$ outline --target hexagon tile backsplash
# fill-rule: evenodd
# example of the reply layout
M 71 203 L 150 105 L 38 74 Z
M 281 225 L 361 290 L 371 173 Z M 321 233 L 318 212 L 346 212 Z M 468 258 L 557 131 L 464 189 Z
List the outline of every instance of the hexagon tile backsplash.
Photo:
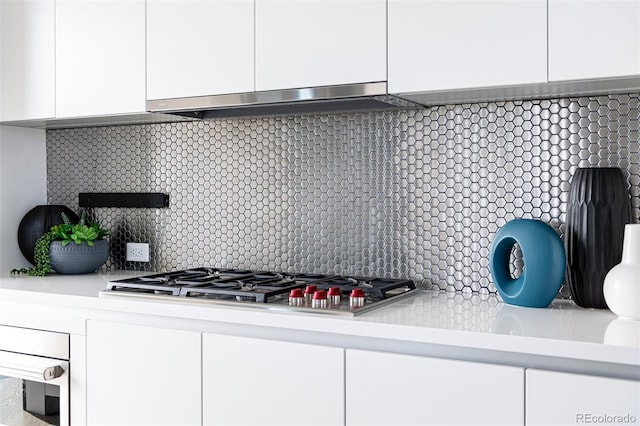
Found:
M 576 166 L 620 166 L 628 179 L 635 218 L 640 218 L 640 94 L 453 105 L 398 112 L 275 117 L 53 130 L 47 132 L 49 204 L 63 204 L 78 210 L 78 192 L 163 192 L 171 195 L 169 209 L 96 208 L 90 213 L 111 230 L 112 255 L 106 267 L 157 271 L 200 266 L 212 266 L 339 274 L 409 277 L 431 288 L 480 292 L 496 292 L 488 267 L 489 245 L 494 234 L 506 221 L 521 217 L 539 219 L 550 224 L 562 237 L 569 184 Z M 145 264 L 125 262 L 125 245 L 127 241 L 151 243 L 151 263 Z M 566 286 L 560 295 L 569 295 Z

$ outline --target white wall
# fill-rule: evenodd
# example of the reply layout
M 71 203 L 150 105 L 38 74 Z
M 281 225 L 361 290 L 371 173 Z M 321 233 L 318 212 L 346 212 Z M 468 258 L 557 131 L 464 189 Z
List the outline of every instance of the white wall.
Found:
M 46 178 L 46 139 L 44 130 L 4 126 L 0 126 L 0 269 L 3 271 L 14 267 L 29 266 L 29 262 L 22 256 L 17 243 L 17 230 L 22 217 L 34 206 L 47 203 Z

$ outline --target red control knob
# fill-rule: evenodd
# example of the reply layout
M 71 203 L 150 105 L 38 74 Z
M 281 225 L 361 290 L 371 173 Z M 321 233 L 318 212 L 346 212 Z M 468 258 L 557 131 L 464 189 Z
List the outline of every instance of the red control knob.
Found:
M 341 294 L 342 296 L 341 289 L 338 287 L 331 287 L 328 292 L 329 302 L 330 305 L 336 306 L 341 304 Z
M 309 285 L 305 288 L 304 293 L 304 298 L 307 303 L 311 303 L 311 300 L 313 295 L 316 291 L 317 290 L 317 286 L 313 285 Z
M 341 295 L 341 291 L 339 287 L 331 287 L 328 292 L 328 295 L 331 296 Z
M 318 290 L 314 293 L 312 301 L 312 308 L 326 308 L 327 306 L 327 292 L 324 290 Z
M 301 288 L 295 288 L 290 291 L 289 297 L 296 297 L 303 298 L 303 292 Z
M 313 299 L 316 300 L 326 300 L 327 298 L 327 292 L 324 290 L 317 290 L 313 295 Z
M 298 288 L 291 290 L 289 296 L 289 305 L 292 306 L 303 306 L 304 304 L 304 295 L 302 289 Z
M 356 288 L 352 290 L 350 296 L 353 297 L 364 297 L 364 290 L 361 288 Z
M 350 298 L 350 307 L 355 308 L 364 306 L 365 302 L 365 297 L 364 290 L 361 288 L 356 288 L 351 291 Z

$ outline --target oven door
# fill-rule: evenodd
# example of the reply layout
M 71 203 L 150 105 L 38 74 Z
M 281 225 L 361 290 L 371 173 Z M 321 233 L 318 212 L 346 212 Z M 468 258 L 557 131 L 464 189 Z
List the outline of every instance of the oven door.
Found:
M 9 426 L 20 425 L 69 425 L 69 362 L 51 358 L 0 351 L 0 424 Z

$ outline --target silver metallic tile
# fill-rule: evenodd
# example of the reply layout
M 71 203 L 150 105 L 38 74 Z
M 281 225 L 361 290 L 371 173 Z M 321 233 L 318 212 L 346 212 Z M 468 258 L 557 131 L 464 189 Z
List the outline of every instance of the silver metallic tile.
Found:
M 49 203 L 64 204 L 77 210 L 78 192 L 164 192 L 171 195 L 171 207 L 164 209 L 94 209 L 89 213 L 110 229 L 112 254 L 105 267 L 155 271 L 206 265 L 304 272 L 409 277 L 431 288 L 486 294 L 496 292 L 488 267 L 489 246 L 494 235 L 508 220 L 522 217 L 544 220 L 563 236 L 567 196 L 571 177 L 577 166 L 620 166 L 628 179 L 635 218 L 640 220 L 640 94 L 454 105 L 413 111 L 258 118 L 55 130 L 47 131 Z M 127 241 L 151 243 L 150 263 L 125 262 L 125 246 Z M 512 255 L 512 274 L 519 275 L 524 264 L 518 249 Z M 562 287 L 561 296 L 568 296 L 568 288 Z

